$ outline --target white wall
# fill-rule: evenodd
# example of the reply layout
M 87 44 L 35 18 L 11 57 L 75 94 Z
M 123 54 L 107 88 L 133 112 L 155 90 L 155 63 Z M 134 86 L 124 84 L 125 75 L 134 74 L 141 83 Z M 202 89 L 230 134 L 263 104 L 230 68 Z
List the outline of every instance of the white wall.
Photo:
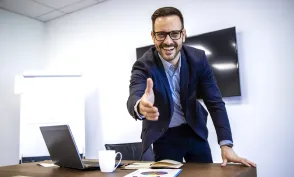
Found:
M 19 96 L 14 94 L 14 79 L 16 75 L 20 75 L 23 71 L 27 70 L 42 69 L 45 65 L 42 60 L 44 46 L 43 45 L 44 24 L 28 18 L 5 11 L 0 9 L 0 143 L 0 166 L 4 165 L 17 164 L 19 159 L 19 128 L 20 100 Z
M 86 112 L 86 155 L 90 158 L 97 158 L 97 150 L 102 149 L 105 143 L 113 143 L 139 141 L 139 137 L 141 126 L 140 122 L 135 121 L 128 115 L 126 104 L 131 67 L 135 60 L 135 47 L 147 45 L 152 43 L 150 36 L 151 24 L 150 17 L 154 10 L 160 7 L 169 5 L 178 7 L 183 13 L 188 36 L 229 27 L 236 26 L 237 30 L 242 90 L 243 97 L 225 99 L 231 123 L 236 152 L 240 155 L 248 158 L 258 164 L 258 176 L 266 177 L 273 176 L 294 176 L 291 163 L 294 156 L 291 149 L 294 149 L 291 125 L 294 123 L 291 109 L 293 104 L 293 73 L 290 69 L 294 63 L 292 59 L 292 46 L 294 26 L 293 15 L 294 4 L 292 0 L 268 1 L 257 0 L 237 1 L 230 0 L 222 1 L 213 0 L 207 1 L 183 0 L 179 1 L 173 0 L 168 1 L 150 0 L 145 2 L 134 0 L 110 0 L 101 4 L 50 22 L 45 25 L 46 32 L 46 50 L 50 68 L 82 70 L 86 79 L 88 94 Z M 216 141 L 215 131 L 210 120 L 209 125 L 210 132 L 209 140 L 211 145 L 214 162 L 221 162 L 220 151 Z

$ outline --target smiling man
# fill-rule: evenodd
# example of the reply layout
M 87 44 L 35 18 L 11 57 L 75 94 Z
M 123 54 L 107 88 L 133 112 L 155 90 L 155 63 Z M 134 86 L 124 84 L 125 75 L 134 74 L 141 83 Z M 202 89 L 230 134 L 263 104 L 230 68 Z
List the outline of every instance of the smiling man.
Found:
M 233 150 L 233 141 L 229 122 L 225 106 L 211 69 L 206 58 L 204 51 L 183 45 L 185 41 L 186 33 L 183 16 L 179 10 L 173 7 L 164 7 L 156 10 L 151 17 L 152 21 L 152 29 L 151 34 L 154 44 L 141 58 L 137 60 L 133 66 L 130 84 L 130 93 L 127 104 L 129 113 L 137 120 L 143 120 L 142 132 L 141 135 L 144 153 L 152 143 L 156 161 L 164 159 L 170 159 L 182 162 L 184 157 L 186 162 L 213 163 L 210 147 L 207 140 L 208 136 L 208 132 L 206 124 L 208 113 L 199 102 L 196 98 L 199 91 L 202 93 L 203 100 L 212 118 L 218 137 L 218 142 L 221 148 L 223 161 L 222 166 L 225 166 L 229 162 L 243 163 L 248 166 L 256 166 L 253 162 L 238 156 Z

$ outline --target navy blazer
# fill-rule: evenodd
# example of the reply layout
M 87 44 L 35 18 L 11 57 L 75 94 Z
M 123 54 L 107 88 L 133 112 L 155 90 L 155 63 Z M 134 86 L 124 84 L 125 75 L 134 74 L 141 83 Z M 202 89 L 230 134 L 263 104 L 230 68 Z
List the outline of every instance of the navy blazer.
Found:
M 208 137 L 208 131 L 206 126 L 208 113 L 196 98 L 201 93 L 204 102 L 211 116 L 217 133 L 218 141 L 227 140 L 233 141 L 232 138 L 230 126 L 224 102 L 222 100 L 221 94 L 214 77 L 213 72 L 208 62 L 204 51 L 183 45 L 181 52 L 180 88 L 180 99 L 184 115 L 188 124 L 190 125 L 196 134 L 206 141 Z M 150 121 L 146 119 L 143 120 L 142 132 L 141 135 L 143 147 L 143 152 L 145 152 L 150 145 L 163 135 L 169 126 L 174 109 L 172 95 L 167 77 L 162 63 L 155 48 L 151 47 L 143 56 L 134 63 L 132 71 L 129 89 L 130 93 L 127 103 L 128 111 L 133 118 L 138 119 L 136 112 L 134 111 L 134 107 L 137 101 L 141 98 L 145 91 L 147 78 L 152 78 L 154 84 L 153 89 L 155 97 L 155 101 L 154 105 L 158 108 L 160 115 L 157 121 Z

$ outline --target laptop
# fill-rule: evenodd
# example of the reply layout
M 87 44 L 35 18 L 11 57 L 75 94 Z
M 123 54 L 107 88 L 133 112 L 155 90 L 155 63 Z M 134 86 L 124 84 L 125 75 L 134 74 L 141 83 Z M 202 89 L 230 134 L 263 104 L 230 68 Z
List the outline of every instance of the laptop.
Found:
M 90 161 L 85 159 L 81 159 L 81 157 L 78 151 L 76 144 L 69 126 L 67 125 L 58 125 L 54 126 L 41 126 L 40 129 L 44 140 L 53 163 L 61 167 L 76 169 L 83 170 L 91 170 L 100 169 L 98 161 L 96 162 Z

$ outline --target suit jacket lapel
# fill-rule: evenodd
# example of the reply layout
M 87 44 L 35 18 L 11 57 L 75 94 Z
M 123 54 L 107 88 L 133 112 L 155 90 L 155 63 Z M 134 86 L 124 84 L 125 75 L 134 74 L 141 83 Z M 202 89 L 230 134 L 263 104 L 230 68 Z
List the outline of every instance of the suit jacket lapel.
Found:
M 188 62 L 186 58 L 185 54 L 182 49 L 181 52 L 181 60 L 180 77 L 180 97 L 181 101 L 182 109 L 185 115 L 186 105 L 187 95 L 188 89 L 189 75 L 189 71 Z
M 168 97 L 170 105 L 171 115 L 172 116 L 174 109 L 174 105 L 172 97 L 172 95 L 170 87 L 168 80 L 168 79 L 165 72 L 164 67 L 160 59 L 156 50 L 155 49 L 153 54 L 155 59 L 155 61 L 159 71 L 159 76 L 161 77 L 159 77 L 163 84 L 167 92 Z

